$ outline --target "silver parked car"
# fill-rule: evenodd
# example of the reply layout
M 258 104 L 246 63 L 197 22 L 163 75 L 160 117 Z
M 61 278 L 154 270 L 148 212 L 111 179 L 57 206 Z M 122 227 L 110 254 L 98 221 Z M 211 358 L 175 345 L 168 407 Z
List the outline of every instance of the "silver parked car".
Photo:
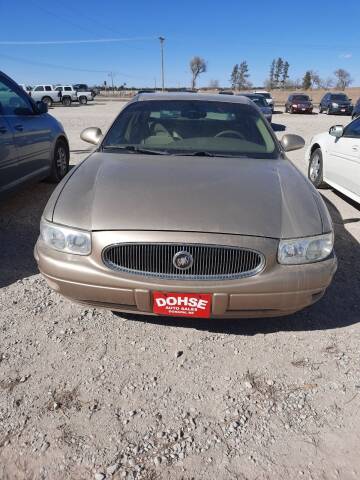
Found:
M 49 178 L 51 181 L 58 182 L 67 174 L 69 162 L 69 144 L 62 125 L 57 120 L 47 113 L 47 105 L 42 102 L 35 102 L 24 90 L 0 70 L 0 195 L 16 188 L 23 183 Z

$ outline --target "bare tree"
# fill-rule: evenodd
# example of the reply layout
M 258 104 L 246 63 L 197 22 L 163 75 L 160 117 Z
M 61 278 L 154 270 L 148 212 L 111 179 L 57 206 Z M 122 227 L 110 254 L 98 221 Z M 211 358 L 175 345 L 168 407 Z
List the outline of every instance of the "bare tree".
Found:
M 315 88 L 319 89 L 320 88 L 323 86 L 323 81 L 319 75 L 316 71 L 310 70 L 311 80 L 312 87 Z
M 209 82 L 209 87 L 212 88 L 217 88 L 215 89 L 219 88 L 219 81 L 215 79 L 211 79 Z
M 337 83 L 336 87 L 341 89 L 343 90 L 350 85 L 353 81 L 351 77 L 349 72 L 348 72 L 344 69 L 338 68 L 334 73 L 337 78 Z
M 196 56 L 191 59 L 190 63 L 190 67 L 192 74 L 192 89 L 195 89 L 197 79 L 200 74 L 206 72 L 207 70 L 207 66 L 206 61 L 202 58 L 198 56 Z
M 326 78 L 328 79 L 323 80 L 323 82 L 322 87 L 327 90 L 334 86 L 334 79 L 331 77 Z

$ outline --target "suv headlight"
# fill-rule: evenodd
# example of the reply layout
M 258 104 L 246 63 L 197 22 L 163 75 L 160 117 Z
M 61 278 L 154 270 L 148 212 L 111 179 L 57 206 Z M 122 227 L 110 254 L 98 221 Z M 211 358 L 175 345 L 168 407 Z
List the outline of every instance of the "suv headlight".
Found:
M 62 252 L 80 255 L 89 255 L 91 252 L 91 236 L 90 232 L 66 227 L 42 220 L 40 226 L 40 236 L 47 246 Z
M 334 103 L 333 101 L 332 106 L 332 107 L 337 108 L 339 106 L 338 103 Z
M 303 264 L 317 262 L 326 259 L 331 253 L 333 249 L 334 236 L 333 232 L 326 234 L 312 237 L 284 240 L 280 240 L 278 251 L 278 260 L 280 264 L 294 265 L 295 264 Z

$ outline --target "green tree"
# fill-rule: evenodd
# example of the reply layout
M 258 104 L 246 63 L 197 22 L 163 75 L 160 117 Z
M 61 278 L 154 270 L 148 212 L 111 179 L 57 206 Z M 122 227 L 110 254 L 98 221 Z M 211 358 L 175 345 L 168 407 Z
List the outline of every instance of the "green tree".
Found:
M 250 77 L 248 65 L 246 61 L 242 61 L 239 66 L 238 73 L 238 86 L 239 90 L 248 88 L 252 85 L 251 84 L 248 79 Z
M 275 88 L 278 88 L 280 83 L 280 79 L 282 75 L 283 71 L 284 62 L 282 58 L 280 56 L 276 61 L 275 65 L 274 78 L 274 84 Z
M 232 71 L 230 79 L 231 86 L 233 89 L 237 89 L 238 87 L 238 83 L 239 65 L 237 64 L 235 64 Z
M 289 70 L 290 64 L 286 60 L 283 64 L 281 82 L 281 84 L 283 88 L 285 87 L 287 82 L 289 78 Z
M 274 88 L 274 80 L 275 68 L 275 64 L 276 62 L 274 58 L 271 64 L 269 75 L 269 79 L 267 83 L 269 85 L 270 89 Z
M 310 71 L 306 71 L 304 76 L 303 79 L 302 85 L 303 89 L 308 90 L 310 87 L 311 89 L 312 81 L 311 73 Z

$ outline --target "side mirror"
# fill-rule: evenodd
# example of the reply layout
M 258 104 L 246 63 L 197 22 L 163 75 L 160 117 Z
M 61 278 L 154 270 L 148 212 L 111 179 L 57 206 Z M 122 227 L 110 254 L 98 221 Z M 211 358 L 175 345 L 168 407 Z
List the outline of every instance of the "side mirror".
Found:
M 281 145 L 283 146 L 285 152 L 287 152 L 300 149 L 304 147 L 305 145 L 305 140 L 300 136 L 292 134 L 287 134 L 282 137 L 281 141 Z
M 36 104 L 37 113 L 39 114 L 43 114 L 48 112 L 48 104 L 44 102 L 40 101 L 37 101 Z
M 329 134 L 337 138 L 339 138 L 343 136 L 344 131 L 344 127 L 341 125 L 336 125 L 329 128 Z
M 348 99 L 350 103 L 352 100 L 351 98 Z
M 97 127 L 90 127 L 85 129 L 81 132 L 80 137 L 83 141 L 96 145 L 99 143 L 103 135 L 101 129 Z

